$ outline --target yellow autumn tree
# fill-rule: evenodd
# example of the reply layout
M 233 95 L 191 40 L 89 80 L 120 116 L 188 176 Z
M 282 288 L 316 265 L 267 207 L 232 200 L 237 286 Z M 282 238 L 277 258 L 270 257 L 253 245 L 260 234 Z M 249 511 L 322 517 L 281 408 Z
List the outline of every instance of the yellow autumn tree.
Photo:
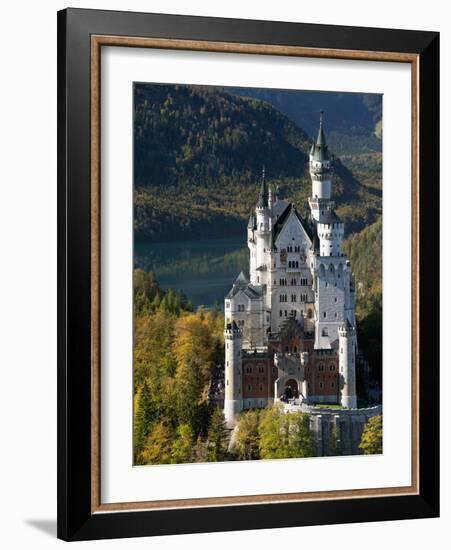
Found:
M 369 419 L 364 428 L 359 447 L 364 455 L 382 454 L 383 434 L 383 427 L 382 414 Z
M 206 382 L 208 380 L 213 366 L 214 344 L 215 344 L 214 333 L 212 329 L 211 317 L 208 313 L 203 315 L 197 314 L 187 314 L 177 319 L 175 326 L 175 336 L 172 348 L 178 367 L 182 368 L 187 365 L 194 364 L 198 365 Z

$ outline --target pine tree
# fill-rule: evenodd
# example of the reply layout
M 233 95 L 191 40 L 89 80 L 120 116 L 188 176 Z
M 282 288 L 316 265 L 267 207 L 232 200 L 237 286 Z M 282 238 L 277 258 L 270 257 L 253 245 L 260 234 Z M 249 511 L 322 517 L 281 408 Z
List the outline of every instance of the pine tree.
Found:
M 180 293 L 178 292 L 174 294 L 173 308 L 173 312 L 175 315 L 179 315 L 182 308 L 182 297 Z
M 199 430 L 199 417 L 198 412 L 204 384 L 203 376 L 199 367 L 195 362 L 188 362 L 179 366 L 176 373 L 175 382 L 175 407 L 179 424 L 186 424 L 190 426 L 196 434 Z
M 190 462 L 193 454 L 193 440 L 194 434 L 192 428 L 187 424 L 180 424 L 177 429 L 177 438 L 173 444 L 172 448 L 171 457 L 171 462 L 176 463 L 181 463 Z
M 383 425 L 382 414 L 369 419 L 364 428 L 359 447 L 365 455 L 382 454 L 383 446 Z
M 223 412 L 219 407 L 215 409 L 211 418 L 208 434 L 208 462 L 217 462 L 225 459 L 227 454 L 226 449 L 228 438 L 228 433 L 223 413 Z
M 155 419 L 155 408 L 152 400 L 151 389 L 146 379 L 137 392 L 135 403 L 134 428 L 134 452 L 135 460 L 142 449 L 146 440 L 148 434 Z
M 157 292 L 152 302 L 151 306 L 151 310 L 153 311 L 157 311 L 160 307 L 161 301 L 161 297 L 159 292 Z

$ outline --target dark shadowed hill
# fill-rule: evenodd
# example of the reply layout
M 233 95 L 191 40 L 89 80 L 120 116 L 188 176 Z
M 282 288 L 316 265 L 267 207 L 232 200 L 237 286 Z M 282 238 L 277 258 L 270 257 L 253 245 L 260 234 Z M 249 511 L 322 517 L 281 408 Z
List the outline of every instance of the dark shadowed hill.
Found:
M 378 94 L 370 94 L 338 92 L 245 88 L 232 88 L 233 92 L 245 97 L 252 97 L 266 101 L 275 107 L 302 128 L 312 137 L 316 136 L 319 113 L 323 110 L 328 130 L 328 140 L 336 154 L 360 154 L 372 152 L 380 152 L 382 147 L 381 137 L 382 125 L 382 97 Z

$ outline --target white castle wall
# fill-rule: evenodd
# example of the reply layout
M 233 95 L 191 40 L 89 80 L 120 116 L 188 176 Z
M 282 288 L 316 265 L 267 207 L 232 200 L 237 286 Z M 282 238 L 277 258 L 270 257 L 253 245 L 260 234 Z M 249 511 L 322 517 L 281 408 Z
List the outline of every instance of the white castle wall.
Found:
M 227 426 L 230 428 L 234 426 L 236 416 L 243 408 L 242 395 L 242 359 L 241 338 L 238 331 L 231 329 L 226 329 L 224 334 L 225 338 L 225 384 L 224 407 L 224 414 Z
M 268 315 L 263 307 L 263 297 L 250 299 L 243 290 L 239 290 L 234 296 L 225 300 L 225 323 L 229 324 L 235 321 L 242 334 L 242 346 L 249 349 L 264 346 L 265 340 L 266 328 L 270 320 Z
M 332 223 L 318 223 L 317 226 L 318 236 L 320 240 L 320 256 L 341 256 L 341 245 L 344 234 L 344 227 L 342 222 L 334 222 Z
M 343 327 L 339 329 L 339 372 L 342 379 L 341 400 L 341 404 L 346 407 L 353 408 L 357 407 L 356 385 L 355 374 L 356 353 L 355 346 L 355 329 L 347 329 Z
M 312 180 L 312 197 L 330 199 L 331 195 L 331 179 L 329 174 L 330 166 L 330 161 L 316 161 L 312 160 L 312 156 L 310 156 L 310 173 Z
M 315 269 L 316 275 L 316 291 L 315 295 L 316 313 L 316 325 L 315 348 L 330 348 L 330 343 L 338 338 L 338 328 L 343 325 L 345 318 L 345 310 L 346 294 L 347 290 L 344 269 L 346 258 L 329 258 L 317 257 Z

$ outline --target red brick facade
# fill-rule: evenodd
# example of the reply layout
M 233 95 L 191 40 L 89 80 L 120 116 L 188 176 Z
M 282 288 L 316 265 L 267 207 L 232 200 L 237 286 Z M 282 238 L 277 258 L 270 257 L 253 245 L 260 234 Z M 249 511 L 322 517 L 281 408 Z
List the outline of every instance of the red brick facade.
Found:
M 278 376 L 277 370 L 274 366 L 273 355 L 252 354 L 243 358 L 242 365 L 242 378 L 243 398 L 262 398 L 273 397 L 274 393 L 274 383 Z
M 320 350 L 316 351 L 313 349 L 314 343 L 312 335 L 304 335 L 299 326 L 293 323 L 282 332 L 279 340 L 271 340 L 268 353 L 248 352 L 243 354 L 242 365 L 242 386 L 244 399 L 274 398 L 274 384 L 279 375 L 278 370 L 274 365 L 274 353 L 288 353 L 292 354 L 308 352 L 308 363 L 304 369 L 304 375 L 308 385 L 308 396 L 336 396 L 336 401 L 339 402 L 339 377 L 338 356 L 335 350 Z

